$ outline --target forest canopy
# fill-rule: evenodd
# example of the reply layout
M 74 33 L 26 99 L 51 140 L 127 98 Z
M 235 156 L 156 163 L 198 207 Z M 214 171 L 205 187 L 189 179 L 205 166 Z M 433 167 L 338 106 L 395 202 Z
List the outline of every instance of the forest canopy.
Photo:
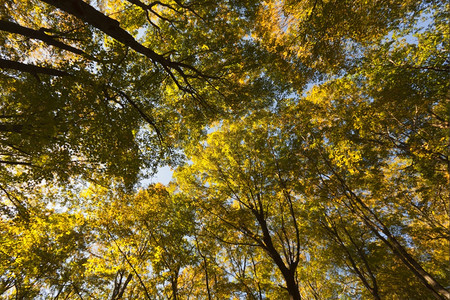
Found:
M 434 0 L 349 1 L 345 0 L 160 0 L 1 0 L 0 11 L 0 299 L 450 299 L 450 3 Z M 149 184 L 148 179 L 163 165 L 176 171 L 169 185 Z

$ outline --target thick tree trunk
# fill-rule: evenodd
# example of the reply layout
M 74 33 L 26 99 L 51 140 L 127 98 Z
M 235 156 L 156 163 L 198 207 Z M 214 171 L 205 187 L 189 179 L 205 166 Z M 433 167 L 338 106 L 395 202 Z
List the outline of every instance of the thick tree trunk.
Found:
M 298 285 L 295 278 L 295 270 L 288 270 L 287 274 L 283 274 L 284 278 L 286 282 L 287 289 L 289 294 L 289 299 L 292 300 L 301 300 L 301 298 L 299 290 Z
M 178 298 L 178 274 L 173 274 L 173 277 L 171 279 L 172 297 L 173 300 L 177 300 Z
M 274 246 L 267 224 L 262 213 L 259 213 L 256 209 L 252 209 L 253 213 L 257 219 L 261 229 L 263 233 L 263 237 L 262 246 L 273 260 L 281 272 L 285 281 L 290 300 L 301 300 L 301 297 L 295 275 L 296 268 L 298 264 L 298 261 L 293 262 L 287 267 L 284 262 L 281 256 Z

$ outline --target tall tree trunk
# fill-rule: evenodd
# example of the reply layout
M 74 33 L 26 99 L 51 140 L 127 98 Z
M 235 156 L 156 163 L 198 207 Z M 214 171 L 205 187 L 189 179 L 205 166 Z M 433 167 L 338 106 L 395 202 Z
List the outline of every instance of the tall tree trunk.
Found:
M 263 233 L 263 241 L 261 241 L 261 245 L 266 251 L 273 260 L 281 272 L 285 281 L 290 300 L 301 300 L 301 297 L 298 286 L 295 276 L 298 261 L 293 262 L 287 267 L 278 251 L 276 249 L 273 243 L 264 215 L 255 209 L 251 210 L 257 219 L 261 229 Z
M 284 278 L 286 282 L 287 289 L 289 294 L 289 299 L 292 300 L 301 300 L 301 298 L 299 290 L 298 285 L 295 278 L 295 270 L 292 270 L 288 269 L 286 273 L 283 273 Z
M 395 236 L 391 233 L 389 229 L 364 202 L 345 185 L 346 191 L 347 189 L 346 195 L 352 204 L 354 208 L 355 213 L 360 215 L 363 221 L 378 238 L 383 241 L 404 264 L 409 270 L 413 272 L 416 276 L 432 293 L 436 299 L 450 299 L 450 292 L 446 289 L 414 259 L 400 243 Z M 375 219 L 375 221 L 371 220 L 367 214 L 372 215 Z M 386 239 L 380 232 L 380 230 L 387 237 Z
M 173 300 L 177 300 L 178 298 L 178 271 L 174 271 L 171 280 L 172 298 Z
M 381 221 L 373 210 L 365 204 L 363 200 L 354 193 L 352 188 L 348 186 L 346 181 L 339 175 L 328 160 L 325 160 L 330 170 L 337 178 L 343 190 L 345 196 L 349 201 L 352 210 L 380 240 L 384 242 L 405 265 L 410 271 L 414 273 L 419 280 L 428 288 L 435 298 L 445 300 L 450 298 L 450 292 L 445 288 L 414 259 L 391 232 L 387 226 Z

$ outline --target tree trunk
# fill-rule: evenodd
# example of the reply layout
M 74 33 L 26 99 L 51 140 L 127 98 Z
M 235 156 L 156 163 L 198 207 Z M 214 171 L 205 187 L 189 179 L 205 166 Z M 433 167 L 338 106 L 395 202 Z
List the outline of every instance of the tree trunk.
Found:
M 371 230 L 376 235 L 392 250 L 394 254 L 398 256 L 408 269 L 410 269 L 416 276 L 432 293 L 436 299 L 450 299 L 450 292 L 446 289 L 419 264 L 407 251 L 400 243 L 390 231 L 388 227 L 380 220 L 370 208 L 366 206 L 362 200 L 354 194 L 351 190 L 347 188 L 350 195 L 346 194 L 348 199 L 356 206 L 360 206 L 359 208 L 362 220 Z M 366 212 L 373 216 L 378 224 L 374 223 L 366 214 Z M 384 237 L 376 227 L 380 227 L 382 232 L 387 238 Z M 355 209 L 355 213 L 357 213 Z
M 285 281 L 290 300 L 301 300 L 301 298 L 297 282 L 296 283 L 295 274 L 296 268 L 298 264 L 298 261 L 292 262 L 289 267 L 286 266 L 281 256 L 278 252 L 273 244 L 267 224 L 263 214 L 258 212 L 256 209 L 251 210 L 257 219 L 263 233 L 263 240 L 261 244 L 263 249 L 265 249 L 269 255 L 273 260 L 281 272 Z
M 361 198 L 359 198 L 335 170 L 328 164 L 330 169 L 339 181 L 344 191 L 344 195 L 349 201 L 352 210 L 368 227 L 380 240 L 384 242 L 405 265 L 409 270 L 413 272 L 416 276 L 430 291 L 436 299 L 450 299 L 450 292 L 445 288 L 414 259 L 391 232 L 387 226 L 380 220 L 375 212 L 371 208 L 367 206 Z M 381 231 L 386 237 L 385 237 L 379 232 Z
M 286 273 L 283 273 L 289 295 L 289 299 L 292 300 L 301 300 L 301 298 L 299 290 L 298 285 L 295 278 L 295 270 L 292 270 L 288 269 Z

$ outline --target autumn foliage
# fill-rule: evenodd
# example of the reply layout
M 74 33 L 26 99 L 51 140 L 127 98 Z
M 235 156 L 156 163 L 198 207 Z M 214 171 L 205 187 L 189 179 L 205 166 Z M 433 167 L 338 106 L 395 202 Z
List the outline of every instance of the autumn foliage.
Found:
M 438 0 L 347 1 L 329 0 L 237 1 L 183 0 L 1 0 L 0 15 L 0 299 L 450 299 L 450 157 L 450 129 L 449 4 Z M 148 182 L 160 166 L 170 166 L 175 172 L 168 186 Z

